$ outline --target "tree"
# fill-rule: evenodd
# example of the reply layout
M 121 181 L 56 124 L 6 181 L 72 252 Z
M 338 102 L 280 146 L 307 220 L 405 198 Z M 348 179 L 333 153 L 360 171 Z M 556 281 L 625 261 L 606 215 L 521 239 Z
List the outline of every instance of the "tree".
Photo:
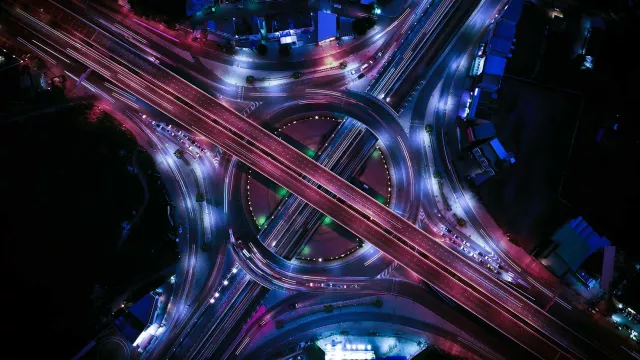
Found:
M 186 0 L 127 0 L 133 12 L 140 16 L 152 18 L 163 22 L 170 25 L 180 21 L 186 17 Z
M 442 179 L 442 174 L 437 170 L 436 169 L 433 173 L 433 178 L 439 180 L 437 179 Z
M 205 197 L 203 193 L 199 192 L 196 195 L 196 202 L 203 202 L 205 201 Z
M 259 55 L 266 56 L 268 53 L 268 47 L 263 43 L 261 43 L 257 45 L 256 49 Z
M 287 57 L 291 55 L 291 48 L 292 48 L 291 44 L 280 44 L 279 51 L 279 55 L 283 57 Z
M 246 77 L 246 83 L 249 84 L 253 84 L 255 81 L 256 80 L 254 76 L 250 75 Z
M 353 31 L 355 35 L 360 36 L 364 35 L 368 32 L 367 31 L 374 27 L 376 24 L 376 22 L 374 18 L 370 16 L 366 16 L 368 17 L 359 18 L 353 21 L 352 26 Z
M 292 76 L 294 79 L 298 79 L 302 77 L 303 75 L 303 73 L 301 72 L 294 72 Z
M 430 134 L 431 133 L 433 132 L 434 128 L 432 124 L 426 124 L 425 127 L 425 131 Z
M 177 159 L 183 159 L 184 157 L 184 151 L 182 149 L 178 149 L 174 152 L 174 156 L 175 155 Z
M 382 302 L 381 298 L 377 297 L 373 304 L 373 306 L 377 308 L 381 308 L 383 306 L 383 302 Z
M 324 307 L 324 311 L 327 313 L 332 313 L 334 310 L 334 306 L 331 304 L 325 304 Z
M 455 216 L 456 223 L 459 227 L 463 227 L 466 226 L 467 223 L 465 219 L 461 218 L 462 217 Z
M 340 63 L 340 69 L 343 70 L 347 68 L 348 64 L 346 61 L 344 61 Z

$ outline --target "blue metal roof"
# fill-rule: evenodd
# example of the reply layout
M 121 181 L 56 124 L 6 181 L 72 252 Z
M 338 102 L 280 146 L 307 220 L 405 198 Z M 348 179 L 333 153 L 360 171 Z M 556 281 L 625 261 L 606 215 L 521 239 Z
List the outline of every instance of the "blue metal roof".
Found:
M 490 141 L 490 144 L 496 153 L 499 158 L 503 160 L 507 158 L 509 156 L 508 155 L 506 151 L 498 139 L 499 138 L 495 138 Z
M 516 23 L 519 21 L 522 11 L 524 3 L 524 0 L 512 0 L 506 8 L 503 13 L 502 18 L 511 22 Z
M 505 70 L 507 59 L 501 56 L 492 55 L 488 55 L 484 65 L 483 73 L 486 74 L 503 76 Z
M 336 37 L 337 33 L 336 19 L 336 15 L 332 13 L 328 13 L 319 11 L 318 13 L 318 42 Z

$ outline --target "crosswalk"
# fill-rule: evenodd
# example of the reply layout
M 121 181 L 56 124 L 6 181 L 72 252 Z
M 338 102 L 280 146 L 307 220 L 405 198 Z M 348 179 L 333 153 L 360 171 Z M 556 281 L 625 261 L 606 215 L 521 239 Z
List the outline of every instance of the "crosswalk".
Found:
M 247 116 L 254 110 L 263 103 L 261 102 L 251 102 L 251 104 L 246 108 L 242 111 L 242 115 L 246 117 Z

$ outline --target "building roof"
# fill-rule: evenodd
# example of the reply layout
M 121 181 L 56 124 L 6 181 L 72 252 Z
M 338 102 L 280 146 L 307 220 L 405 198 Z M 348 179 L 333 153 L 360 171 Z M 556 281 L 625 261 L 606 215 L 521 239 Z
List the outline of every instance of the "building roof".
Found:
M 489 122 L 479 124 L 475 125 L 474 124 L 471 128 L 472 137 L 469 141 L 473 141 L 491 138 L 496 135 L 496 131 L 493 123 Z
M 499 159 L 506 160 L 508 157 L 508 155 L 498 138 L 494 138 L 489 142 Z M 494 132 L 495 134 L 495 130 L 494 128 Z
M 336 15 L 332 13 L 327 13 L 319 11 L 317 12 L 318 18 L 318 42 L 319 42 L 336 37 L 337 33 L 336 19 Z
M 504 11 L 501 18 L 502 19 L 509 21 L 515 24 L 519 21 L 522 11 L 524 4 L 524 0 L 511 0 L 511 1 Z
M 508 40 L 513 40 L 515 37 L 516 28 L 515 25 L 509 22 L 505 21 L 498 21 L 495 26 L 493 36 L 497 36 Z
M 490 54 L 499 55 L 505 56 L 509 54 L 511 50 L 513 39 L 507 39 L 497 36 L 493 36 L 490 41 L 488 48 Z M 495 51 L 499 54 L 494 54 Z
M 501 56 L 492 55 L 488 55 L 484 65 L 483 74 L 503 76 L 505 71 L 506 63 L 506 58 Z
M 151 318 L 156 306 L 156 299 L 152 294 L 147 294 L 140 300 L 130 307 L 129 311 L 144 324 L 147 324 L 151 322 Z
M 565 261 L 570 268 L 574 271 L 583 263 L 586 258 L 596 250 L 610 244 L 607 238 L 599 236 L 593 229 L 582 217 L 578 217 L 569 221 L 552 236 L 552 240 L 560 245 L 555 252 L 559 256 Z
M 501 82 L 502 76 L 496 75 L 486 74 L 482 74 L 479 85 L 480 88 L 486 91 L 492 92 L 498 90 L 500 86 Z

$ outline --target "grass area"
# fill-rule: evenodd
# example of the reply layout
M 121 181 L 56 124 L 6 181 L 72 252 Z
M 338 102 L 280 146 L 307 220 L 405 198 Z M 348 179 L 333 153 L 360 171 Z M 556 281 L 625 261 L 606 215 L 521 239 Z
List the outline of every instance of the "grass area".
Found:
M 111 298 L 133 284 L 143 283 L 149 276 L 174 263 L 177 257 L 176 244 L 168 235 L 172 230 L 167 214 L 167 205 L 163 186 L 154 175 L 156 171 L 151 156 L 140 150 L 135 140 L 108 116 L 92 113 L 90 122 L 87 118 L 89 107 L 82 104 L 18 122 L 2 125 L 3 140 L 0 144 L 4 156 L 1 201 L 4 254 L 11 254 L 9 259 L 3 261 L 4 272 L 12 274 L 4 283 L 12 289 L 12 314 L 7 315 L 15 334 L 23 334 L 36 322 L 41 331 L 48 334 L 42 342 L 55 344 L 55 357 L 71 357 L 95 335 L 101 320 L 112 314 L 106 307 Z M 143 214 L 138 214 L 145 199 L 141 180 L 134 170 L 132 158 L 136 150 L 138 167 L 146 179 L 149 196 Z M 131 224 L 127 236 L 123 237 L 124 224 Z M 91 297 L 100 286 L 102 295 Z M 32 306 L 37 303 L 37 312 Z M 39 346 L 45 352 L 46 346 Z

